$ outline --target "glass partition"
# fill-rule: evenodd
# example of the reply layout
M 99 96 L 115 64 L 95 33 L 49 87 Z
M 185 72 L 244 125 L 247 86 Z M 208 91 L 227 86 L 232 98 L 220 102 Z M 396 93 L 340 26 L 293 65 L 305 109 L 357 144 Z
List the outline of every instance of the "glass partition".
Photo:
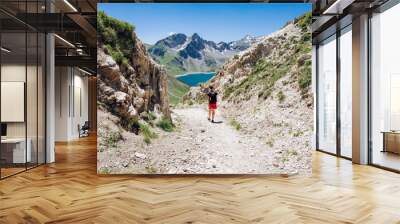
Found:
M 317 93 L 318 101 L 318 149 L 324 151 L 331 153 L 336 153 L 336 35 L 329 38 L 320 44 L 318 48 L 318 89 Z
M 0 103 L 1 138 L 0 151 L 0 178 L 4 178 L 37 166 L 37 165 L 45 163 L 45 69 L 45 62 L 46 58 L 45 47 L 46 42 L 45 35 L 34 28 L 15 18 L 23 18 L 26 12 L 31 13 L 39 13 L 43 11 L 44 1 L 0 1 L 0 7 L 5 10 L 13 13 L 9 14 L 0 12 L 0 48 L 1 53 L 0 62 L 0 88 L 1 92 Z
M 27 69 L 26 62 L 27 58 L 26 37 L 26 32 L 6 33 L 1 33 L 1 45 L 2 49 L 1 64 L 1 104 L 0 108 L 1 112 L 1 124 L 2 128 L 1 147 L 2 171 L 1 169 L 2 178 L 26 170 L 26 163 L 31 161 L 31 152 L 26 140 L 27 129 L 26 120 L 26 91 Z
M 341 31 L 340 42 L 340 102 L 340 151 L 341 155 L 348 158 L 352 158 L 352 33 L 352 29 L 351 25 Z
M 400 170 L 400 66 L 398 54 L 400 51 L 400 42 L 399 44 L 400 34 L 397 29 L 400 18 L 400 4 L 399 4 L 379 14 L 375 14 L 371 19 L 371 42 L 371 61 L 372 70 L 371 73 L 371 92 L 370 105 L 371 135 L 372 145 L 370 157 L 372 164 L 396 170 Z
M 37 165 L 38 150 L 38 141 L 37 137 L 38 131 L 38 85 L 37 87 L 38 81 L 38 47 L 37 49 L 38 41 L 38 37 L 37 33 L 33 32 L 27 32 L 27 50 L 28 54 L 27 69 L 27 96 L 26 101 L 27 105 L 26 109 L 27 113 L 27 144 L 28 142 L 27 150 L 30 151 L 30 159 L 27 164 L 28 169 Z
M 37 77 L 37 104 L 38 102 L 37 109 L 37 127 L 38 131 L 37 136 L 37 161 L 39 165 L 44 164 L 46 159 L 45 142 L 45 105 L 46 93 L 45 89 L 46 87 L 45 80 L 46 82 L 45 75 L 45 69 L 46 61 L 45 63 L 46 58 L 45 45 L 46 43 L 45 34 L 41 33 L 38 33 L 38 61 L 37 68 L 38 72 Z

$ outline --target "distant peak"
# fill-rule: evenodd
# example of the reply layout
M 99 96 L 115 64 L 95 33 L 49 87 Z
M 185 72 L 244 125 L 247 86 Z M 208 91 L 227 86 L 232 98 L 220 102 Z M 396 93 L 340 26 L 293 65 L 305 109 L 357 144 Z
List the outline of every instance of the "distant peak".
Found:
M 192 36 L 192 38 L 200 38 L 199 34 L 198 33 L 194 33 Z
M 170 36 L 174 37 L 179 36 L 186 37 L 186 35 L 182 33 L 174 33 L 168 36 L 172 37 Z
M 246 35 L 245 35 L 243 39 L 249 40 L 254 39 L 254 37 L 248 34 Z

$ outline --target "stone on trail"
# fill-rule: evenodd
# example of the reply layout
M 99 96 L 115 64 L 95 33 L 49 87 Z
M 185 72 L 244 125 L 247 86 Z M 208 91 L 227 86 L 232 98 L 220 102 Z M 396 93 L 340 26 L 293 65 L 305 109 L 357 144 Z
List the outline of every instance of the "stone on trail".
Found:
M 135 155 L 135 156 L 139 158 L 144 159 L 146 158 L 146 155 L 141 153 L 136 152 Z

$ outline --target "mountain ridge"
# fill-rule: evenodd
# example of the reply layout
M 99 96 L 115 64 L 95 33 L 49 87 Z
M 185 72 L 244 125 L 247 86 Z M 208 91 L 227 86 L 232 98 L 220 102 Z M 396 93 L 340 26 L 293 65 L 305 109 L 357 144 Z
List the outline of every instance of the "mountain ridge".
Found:
M 176 75 L 185 74 L 191 72 L 207 72 L 219 70 L 224 63 L 230 58 L 248 48 L 259 39 L 248 35 L 237 41 L 225 42 L 217 42 L 206 40 L 197 33 L 193 33 L 191 36 L 181 33 L 175 33 L 164 38 L 158 41 L 153 45 L 146 44 L 146 47 L 149 54 L 158 64 L 163 65 L 168 75 L 168 83 L 170 99 L 170 102 L 174 104 L 180 101 L 180 97 L 184 95 L 189 89 L 187 85 L 175 79 Z
M 149 47 L 148 50 L 153 59 L 165 66 L 174 68 L 177 67 L 179 72 L 196 72 L 216 70 L 228 59 L 238 53 L 248 48 L 260 38 L 247 35 L 240 40 L 227 42 L 221 41 L 217 43 L 213 41 L 207 40 L 201 37 L 198 33 L 194 33 L 190 36 L 182 33 L 175 33 L 158 41 Z M 173 70 L 173 76 L 178 74 Z

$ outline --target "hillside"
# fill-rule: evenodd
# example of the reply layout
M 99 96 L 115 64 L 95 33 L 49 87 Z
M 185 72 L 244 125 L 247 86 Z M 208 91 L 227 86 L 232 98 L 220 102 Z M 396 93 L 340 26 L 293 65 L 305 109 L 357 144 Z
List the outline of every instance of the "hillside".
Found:
M 98 94 L 98 121 L 99 151 L 104 150 L 110 146 L 111 142 L 116 142 L 122 139 L 121 133 L 125 132 L 137 134 L 146 132 L 148 128 L 144 125 L 151 113 L 151 117 L 159 117 L 168 120 L 170 116 L 169 104 L 167 92 L 167 77 L 166 73 L 160 65 L 156 64 L 148 54 L 146 48 L 136 36 L 133 25 L 115 19 L 100 11 L 98 15 L 98 60 L 97 64 L 98 70 L 97 78 Z
M 258 137 L 267 143 L 269 150 L 274 150 L 278 160 L 287 161 L 285 167 L 289 164 L 295 164 L 293 168 L 298 169 L 310 168 L 311 140 L 313 125 L 313 99 L 311 91 L 311 34 L 310 30 L 311 14 L 306 14 L 289 23 L 280 30 L 260 40 L 247 50 L 234 57 L 222 66 L 224 73 L 214 77 L 206 86 L 211 85 L 215 87 L 220 96 L 221 113 L 230 119 L 232 124 L 239 127 L 242 132 Z M 205 101 L 204 89 L 192 88 L 184 98 L 186 103 L 201 103 Z

